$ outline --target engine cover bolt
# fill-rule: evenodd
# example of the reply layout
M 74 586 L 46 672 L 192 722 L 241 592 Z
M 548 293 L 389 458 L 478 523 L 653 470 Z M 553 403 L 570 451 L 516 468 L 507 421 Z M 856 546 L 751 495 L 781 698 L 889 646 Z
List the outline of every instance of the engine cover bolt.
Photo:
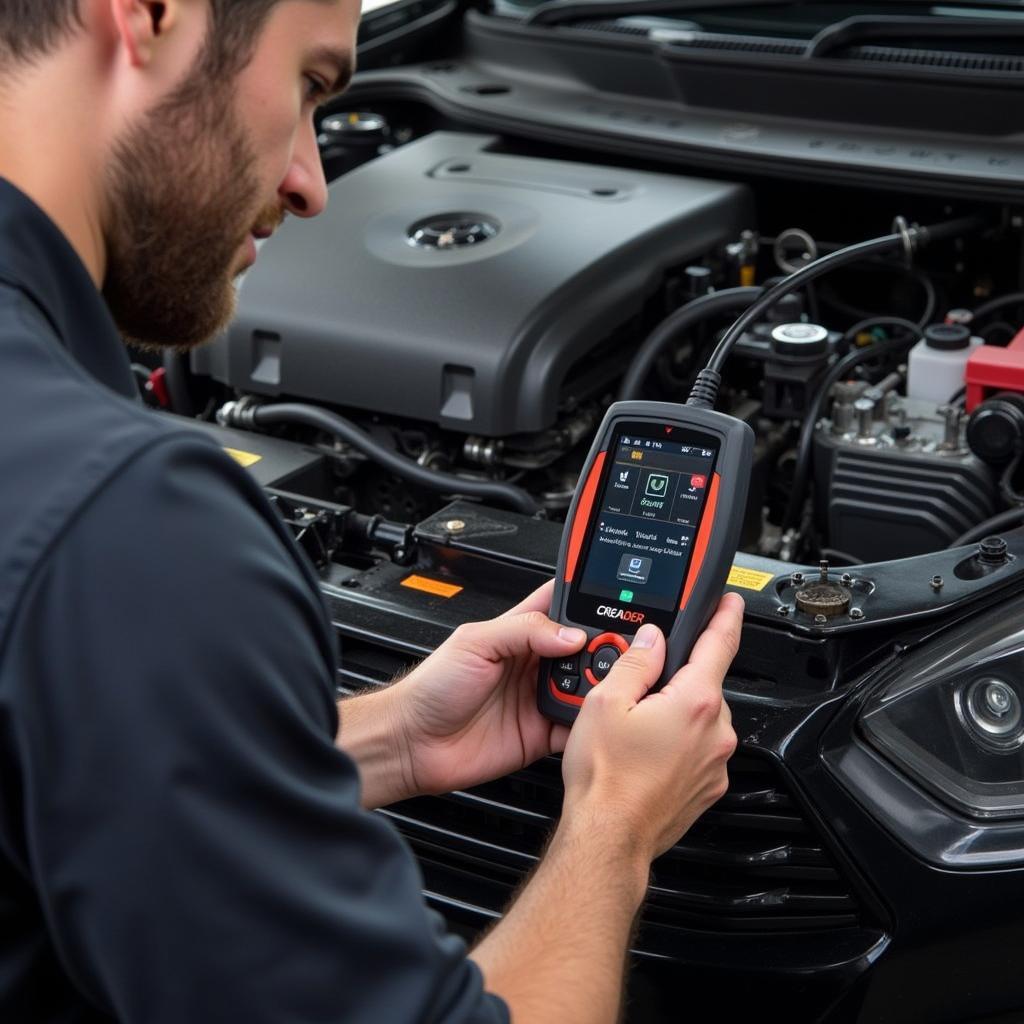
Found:
M 851 619 L 856 620 L 860 620 L 864 618 L 864 613 L 862 609 L 857 607 L 855 607 L 850 610 L 849 614 Z
M 822 614 L 818 614 L 814 616 L 814 621 L 816 625 L 823 625 L 827 623 L 828 619 L 826 615 Z
M 788 616 L 790 609 L 788 605 L 781 605 L 777 607 L 776 611 L 779 616 Z
M 466 527 L 465 521 L 457 519 L 453 519 L 445 522 L 445 529 L 451 533 L 455 533 L 463 531 Z
M 840 582 L 845 586 L 850 586 L 853 582 L 853 576 L 849 573 L 843 573 Z
M 942 589 L 944 582 L 942 575 L 934 575 L 930 581 L 930 585 L 933 591 L 937 592 Z

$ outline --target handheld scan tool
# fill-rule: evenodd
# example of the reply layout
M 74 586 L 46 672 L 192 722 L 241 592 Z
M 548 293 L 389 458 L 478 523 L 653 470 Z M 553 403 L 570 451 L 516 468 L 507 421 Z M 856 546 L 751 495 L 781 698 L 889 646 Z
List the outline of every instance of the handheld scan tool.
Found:
M 685 662 L 696 639 L 706 625 L 722 593 L 739 539 L 751 470 L 754 435 L 748 424 L 710 409 L 667 403 L 632 401 L 614 403 L 608 410 L 581 474 L 563 531 L 550 618 L 586 630 L 588 641 L 580 653 L 567 658 L 541 661 L 537 703 L 544 716 L 571 724 L 590 690 L 601 683 L 642 623 L 654 623 L 662 629 L 668 642 L 664 670 L 655 687 L 663 685 Z

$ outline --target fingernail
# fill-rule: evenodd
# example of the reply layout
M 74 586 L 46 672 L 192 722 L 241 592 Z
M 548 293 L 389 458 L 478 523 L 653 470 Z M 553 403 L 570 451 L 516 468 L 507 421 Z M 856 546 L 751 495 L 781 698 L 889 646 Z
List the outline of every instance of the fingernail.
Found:
M 652 624 L 648 624 L 641 627 L 635 636 L 631 646 L 638 648 L 651 648 L 655 645 L 659 632 L 658 627 Z
M 585 632 L 580 629 L 565 627 L 561 627 L 558 632 L 559 638 L 567 642 L 575 644 L 582 644 L 586 638 Z

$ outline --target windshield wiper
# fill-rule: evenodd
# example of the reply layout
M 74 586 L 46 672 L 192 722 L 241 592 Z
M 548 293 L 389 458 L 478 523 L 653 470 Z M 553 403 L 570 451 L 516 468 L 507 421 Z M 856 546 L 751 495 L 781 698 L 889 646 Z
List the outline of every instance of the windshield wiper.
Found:
M 821 58 L 837 50 L 869 40 L 885 39 L 889 40 L 915 38 L 1000 39 L 1024 37 L 1024 22 L 1018 17 L 997 16 L 993 13 L 985 17 L 864 15 L 856 15 L 827 26 L 811 39 L 803 55 L 807 58 Z M 637 15 L 682 14 L 780 5 L 779 0 L 550 0 L 535 8 L 524 20 L 524 24 L 551 26 L 587 19 L 614 19 Z M 806 0 L 815 6 L 833 2 L 845 5 L 846 0 Z M 799 1 L 786 6 L 799 7 L 805 4 Z
M 1015 19 L 993 19 L 923 16 L 857 15 L 825 27 L 810 41 L 804 54 L 805 58 L 822 58 L 835 51 L 870 40 L 929 39 L 1005 39 L 1009 37 L 1024 37 L 1024 23 Z

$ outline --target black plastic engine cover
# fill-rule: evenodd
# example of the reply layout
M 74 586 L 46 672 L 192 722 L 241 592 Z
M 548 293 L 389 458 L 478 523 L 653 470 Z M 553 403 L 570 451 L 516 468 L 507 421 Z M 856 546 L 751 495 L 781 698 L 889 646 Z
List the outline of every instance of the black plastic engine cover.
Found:
M 587 366 L 585 357 L 638 314 L 668 268 L 700 257 L 753 224 L 751 195 L 743 185 L 491 153 L 495 137 L 437 132 L 360 167 L 331 184 L 328 211 L 311 222 L 288 221 L 264 247 L 240 287 L 238 313 L 226 336 L 194 354 L 192 367 L 244 392 L 295 397 L 409 417 L 463 432 L 496 437 L 545 429 L 555 423 L 559 404 Z

